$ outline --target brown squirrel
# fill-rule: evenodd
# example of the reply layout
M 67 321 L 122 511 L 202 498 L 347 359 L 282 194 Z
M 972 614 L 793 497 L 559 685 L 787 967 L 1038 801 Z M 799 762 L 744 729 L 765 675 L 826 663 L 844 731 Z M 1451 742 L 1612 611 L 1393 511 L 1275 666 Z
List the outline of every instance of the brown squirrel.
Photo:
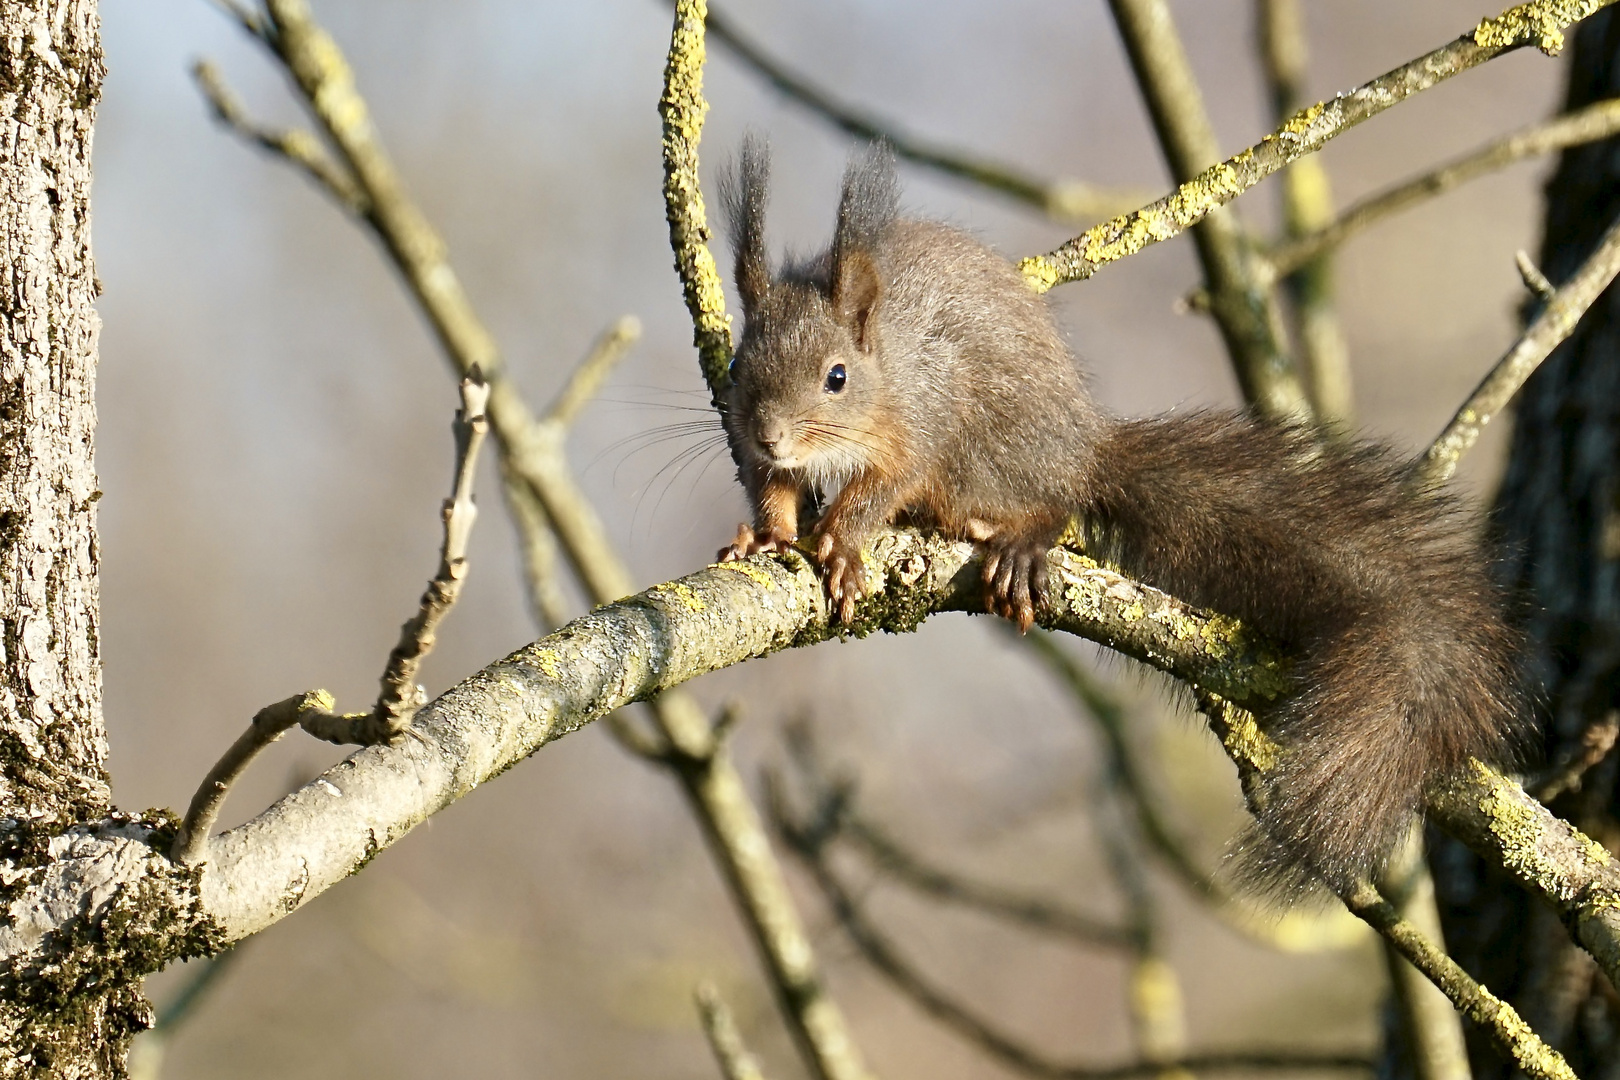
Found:
M 1047 306 L 1011 264 L 968 235 L 945 225 L 899 218 L 893 159 L 881 148 L 854 159 L 846 173 L 832 247 L 820 256 L 771 273 L 763 231 L 769 155 L 751 138 L 722 185 L 746 325 L 719 405 L 728 440 L 754 513 L 721 559 L 785 549 L 800 537 L 802 513 L 826 500 L 812 535 L 834 614 L 848 623 L 863 589 L 861 548 L 877 529 L 900 518 L 983 544 L 986 606 L 1027 630 L 1047 596 L 1047 554 L 1072 519 L 1080 521 L 1087 552 L 1190 603 L 1237 617 L 1294 650 L 1297 690 L 1261 712 L 1260 721 L 1284 750 L 1252 804 L 1260 827 L 1239 843 L 1243 872 L 1257 885 L 1288 894 L 1318 878 L 1339 892 L 1380 871 L 1419 810 L 1424 784 L 1464 767 L 1471 756 L 1499 764 L 1513 757 L 1519 712 L 1516 643 L 1482 549 L 1452 499 L 1408 486 L 1409 468 L 1389 449 L 1234 412 L 1200 411 L 1140 420 L 1110 417 L 1093 400 Z

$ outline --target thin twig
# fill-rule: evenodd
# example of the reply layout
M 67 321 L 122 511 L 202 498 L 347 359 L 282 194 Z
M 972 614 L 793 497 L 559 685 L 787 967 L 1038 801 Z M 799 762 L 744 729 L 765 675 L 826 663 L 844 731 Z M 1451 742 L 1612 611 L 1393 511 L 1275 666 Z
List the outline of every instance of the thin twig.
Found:
M 230 788 L 259 754 L 309 714 L 330 711 L 335 702 L 325 690 L 316 690 L 282 700 L 258 710 L 248 727 L 211 769 L 194 795 L 170 849 L 170 858 L 181 865 L 199 865 L 207 860 L 211 830 Z
M 724 1080 L 766 1080 L 757 1059 L 748 1049 L 729 1010 L 713 984 L 700 983 L 695 992 L 695 999 L 704 1031 Z
M 1362 1056 L 1300 1053 L 1240 1052 L 1202 1054 L 1170 1060 L 1139 1061 L 1115 1066 L 1093 1066 L 1058 1062 L 1012 1038 L 938 988 L 918 972 L 889 939 L 873 925 L 825 858 L 827 832 L 815 823 L 838 811 L 815 807 L 802 819 L 788 809 L 780 781 L 767 773 L 767 805 L 779 834 L 806 867 L 845 931 L 867 961 L 895 987 L 940 1022 L 995 1059 L 1027 1075 L 1058 1080 L 1122 1080 L 1159 1075 L 1173 1069 L 1202 1073 L 1237 1071 L 1372 1071 L 1373 1063 Z
M 214 6 L 233 19 L 245 30 L 256 37 L 263 38 L 268 30 L 262 15 L 236 0 L 209 0 Z
M 1620 272 L 1620 220 L 1615 221 L 1604 234 L 1597 247 L 1571 278 L 1562 284 L 1515 343 L 1492 369 L 1414 467 L 1414 482 L 1420 485 L 1438 485 L 1451 477 L 1461 456 L 1476 442 L 1485 426 L 1505 407 L 1542 362 L 1573 332 L 1580 318 Z
M 1536 265 L 1527 251 L 1519 248 L 1515 253 L 1515 264 L 1527 289 L 1541 301 L 1551 300 L 1556 292 L 1556 288 Z
M 881 871 L 912 889 L 937 899 L 975 910 L 1027 929 L 1056 934 L 1092 946 L 1131 949 L 1134 938 L 1128 929 L 1076 911 L 1047 899 L 1021 894 L 995 884 L 977 881 L 940 869 L 907 850 L 876 824 L 849 807 L 841 820 L 839 833 Z
M 576 368 L 545 414 L 546 421 L 566 427 L 572 424 L 580 409 L 594 397 L 609 374 L 641 337 L 642 331 L 640 320 L 631 314 L 620 318 L 600 335 L 588 353 Z
M 365 215 L 368 202 L 352 177 L 330 155 L 313 134 L 301 129 L 280 130 L 258 124 L 250 118 L 215 66 L 207 61 L 199 61 L 192 69 L 194 79 L 210 105 L 217 120 L 257 146 L 280 157 L 304 173 L 338 202 L 343 208 L 356 215 Z
M 1282 282 L 1294 306 L 1298 331 L 1297 354 L 1315 415 L 1320 422 L 1339 429 L 1349 426 L 1353 406 L 1347 341 L 1333 300 L 1334 288 L 1331 259 L 1323 253 L 1302 266 Z M 1280 125 L 1303 105 L 1308 50 L 1299 0 L 1259 0 L 1257 19 L 1259 31 L 1258 51 L 1270 93 L 1273 125 Z M 1292 239 L 1326 225 L 1333 217 L 1333 202 L 1328 174 L 1317 154 L 1294 161 L 1282 174 L 1282 203 L 1285 234 Z
M 1568 792 L 1580 790 L 1586 773 L 1604 760 L 1613 750 L 1620 736 L 1620 713 L 1612 710 L 1588 722 L 1579 741 L 1579 749 L 1569 754 L 1543 776 L 1527 785 L 1531 793 L 1541 802 L 1548 803 Z
M 1279 169 L 1321 148 L 1327 141 L 1396 104 L 1451 77 L 1512 50 L 1533 44 L 1551 55 L 1563 46 L 1562 30 L 1615 0 L 1539 0 L 1511 8 L 1498 17 L 1487 19 L 1462 37 L 1334 99 L 1303 109 L 1260 142 L 1210 168 L 1151 205 L 1096 227 L 1048 254 L 1025 259 L 1019 266 L 1034 287 L 1043 292 L 1057 285 L 1088 278 L 1104 266 L 1182 232 Z
M 1280 312 L 1271 282 L 1258 275 L 1250 246 L 1233 211 L 1211 205 L 1197 223 L 1194 236 L 1209 295 L 1210 311 L 1217 323 L 1245 399 L 1265 415 L 1301 418 L 1310 414 L 1310 403 L 1287 351 Z M 1219 150 L 1209 118 L 1166 0 L 1111 0 L 1109 5 L 1174 180 L 1185 185 L 1220 160 Z
M 1270 272 L 1279 277 L 1293 272 L 1314 257 L 1339 245 L 1376 222 L 1426 200 L 1445 193 L 1469 181 L 1507 167 L 1519 161 L 1620 134 L 1620 99 L 1610 99 L 1517 131 L 1439 167 L 1358 201 L 1330 222 L 1275 247 L 1264 256 Z
M 576 482 L 563 454 L 561 425 L 540 421 L 505 375 L 498 346 L 466 296 L 438 234 L 411 198 L 379 137 L 339 46 L 312 18 L 304 0 L 268 0 L 272 32 L 267 40 L 369 201 L 365 218 L 394 262 L 437 335 L 447 359 L 462 376 L 477 366 L 490 382 L 489 419 L 506 464 L 533 495 L 590 601 L 608 604 L 632 592 L 632 577 L 614 550 L 601 519 Z M 670 769 L 683 787 L 736 902 L 755 939 L 790 1030 L 813 1075 L 823 1080 L 863 1080 L 867 1074 L 841 1013 L 823 989 L 814 952 L 770 846 L 768 836 L 728 752 L 713 737 L 709 722 L 689 696 L 676 692 L 657 697 L 649 704 L 668 747 L 658 752 L 681 767 Z M 717 342 L 724 351 L 718 374 L 729 359 L 729 329 L 722 315 Z M 719 280 L 710 257 L 708 278 L 719 297 Z
M 1452 958 L 1408 921 L 1369 883 L 1363 883 L 1357 890 L 1342 897 L 1348 907 L 1394 945 L 1405 958 L 1444 992 L 1455 1008 L 1483 1027 L 1502 1052 L 1528 1075 L 1539 1080 L 1579 1080 L 1560 1054 L 1540 1040 L 1513 1008 L 1473 980 Z
M 707 29 L 714 39 L 724 44 L 741 62 L 786 96 L 858 139 L 886 142 L 898 157 L 1011 198 L 1032 207 L 1061 223 L 1074 224 L 1108 218 L 1140 206 L 1152 194 L 1135 190 L 1109 189 L 1076 181 L 1047 182 L 1035 178 L 1020 169 L 912 136 L 898 126 L 840 100 L 808 79 L 792 71 L 737 29 L 729 17 L 711 6 L 707 15 Z

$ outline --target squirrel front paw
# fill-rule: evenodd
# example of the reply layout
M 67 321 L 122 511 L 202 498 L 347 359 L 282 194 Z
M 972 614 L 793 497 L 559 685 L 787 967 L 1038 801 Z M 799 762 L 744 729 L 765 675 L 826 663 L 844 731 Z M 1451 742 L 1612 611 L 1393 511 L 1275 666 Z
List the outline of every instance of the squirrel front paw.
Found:
M 856 604 L 865 594 L 864 564 L 859 545 L 830 532 L 821 534 L 816 551 L 816 561 L 821 566 L 823 581 L 835 618 L 846 625 L 853 622 Z
M 1046 603 L 1049 571 L 1046 556 L 1049 545 L 1039 540 L 1009 539 L 988 544 L 982 572 L 987 610 L 1015 622 L 1021 633 L 1026 633 L 1034 622 L 1036 607 Z
M 768 529 L 758 533 L 746 523 L 740 523 L 737 535 L 732 544 L 718 552 L 716 561 L 723 562 L 735 561 L 759 553 L 785 553 L 791 550 L 797 537 L 774 529 Z

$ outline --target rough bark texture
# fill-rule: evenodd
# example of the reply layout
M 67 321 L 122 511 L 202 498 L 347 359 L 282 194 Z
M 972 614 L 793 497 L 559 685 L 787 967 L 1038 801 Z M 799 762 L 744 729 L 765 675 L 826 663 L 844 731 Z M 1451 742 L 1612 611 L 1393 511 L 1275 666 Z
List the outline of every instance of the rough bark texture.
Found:
M 14 926 L 20 916 L 12 903 L 31 880 L 37 846 L 67 825 L 103 817 L 110 802 L 100 696 L 93 395 L 98 319 L 93 305 L 97 289 L 89 242 L 91 127 L 104 73 L 95 0 L 16 0 L 0 5 L 0 264 L 8 278 L 0 292 L 0 846 L 7 872 L 0 876 L 0 930 Z M 95 972 L 78 962 L 0 994 L 0 1076 L 96 1077 L 121 1074 L 129 1032 L 143 1024 L 146 1011 L 135 977 L 109 952 Z M 133 896 L 125 896 L 123 910 L 138 911 Z
M 1547 761 L 1559 762 L 1578 752 L 1586 726 L 1615 708 L 1620 685 L 1620 452 L 1620 292 L 1611 287 L 1527 385 L 1520 399 L 1510 460 L 1495 512 L 1509 576 L 1524 591 L 1531 666 L 1546 688 L 1541 730 Z M 1449 943 L 1458 959 L 1493 990 L 1519 1005 L 1525 1017 L 1585 1080 L 1620 1080 L 1620 999 L 1549 911 L 1453 840 L 1434 845 L 1436 876 Z M 1548 188 L 1541 266 L 1555 284 L 1569 277 L 1620 213 L 1620 141 L 1613 139 L 1567 150 Z M 1604 10 L 1576 31 L 1566 106 L 1575 109 L 1620 94 L 1620 19 Z M 1620 851 L 1618 763 L 1612 755 L 1588 773 L 1580 789 L 1554 800 L 1552 808 L 1612 850 Z M 1484 1080 L 1509 1077 L 1513 1069 L 1480 1043 L 1472 1047 L 1475 1077 Z
M 35 0 L 0 5 L 0 263 L 8 277 L 0 296 L 0 817 L 88 820 L 109 805 L 97 638 L 98 594 L 94 525 L 93 395 L 98 319 L 93 306 L 96 287 L 89 242 L 90 143 L 103 69 L 94 0 Z

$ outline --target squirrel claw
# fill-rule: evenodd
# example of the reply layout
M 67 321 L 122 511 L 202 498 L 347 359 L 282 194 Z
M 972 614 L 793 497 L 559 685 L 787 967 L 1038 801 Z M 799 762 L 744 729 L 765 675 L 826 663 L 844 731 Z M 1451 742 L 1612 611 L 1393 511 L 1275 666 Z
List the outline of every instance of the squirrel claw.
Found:
M 824 582 L 833 616 L 846 626 L 854 621 L 856 604 L 865 595 L 864 580 L 864 564 L 859 549 L 842 544 L 829 534 L 823 534 L 817 545 L 816 558 L 822 569 Z
M 797 538 L 771 528 L 759 534 L 746 523 L 741 523 L 733 543 L 717 553 L 717 562 L 736 561 L 758 553 L 785 553 L 791 550 Z
M 987 610 L 1015 623 L 1021 633 L 1026 633 L 1034 623 L 1036 608 L 1045 604 L 1048 592 L 1048 567 L 1045 559 L 1046 547 L 1041 544 L 1012 542 L 993 546 L 986 554 L 982 572 Z

